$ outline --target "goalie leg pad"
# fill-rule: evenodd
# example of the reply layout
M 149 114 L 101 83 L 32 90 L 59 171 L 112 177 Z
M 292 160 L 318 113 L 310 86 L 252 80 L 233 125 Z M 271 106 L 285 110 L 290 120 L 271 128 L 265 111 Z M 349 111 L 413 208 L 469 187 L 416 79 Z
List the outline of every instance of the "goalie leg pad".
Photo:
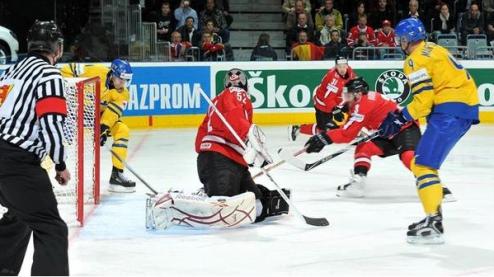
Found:
M 196 195 L 170 192 L 149 199 L 147 207 L 146 226 L 149 229 L 165 229 L 172 225 L 177 225 L 198 228 L 231 228 L 253 223 L 256 217 L 256 206 L 255 195 L 251 192 L 246 192 L 232 197 L 218 196 L 208 197 L 204 195 Z

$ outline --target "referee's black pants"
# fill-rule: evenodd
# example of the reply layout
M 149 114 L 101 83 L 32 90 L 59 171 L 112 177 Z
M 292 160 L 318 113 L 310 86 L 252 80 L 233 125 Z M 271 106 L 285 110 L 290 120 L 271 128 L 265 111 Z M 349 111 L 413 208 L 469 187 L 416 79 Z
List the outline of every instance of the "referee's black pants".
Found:
M 68 258 L 68 231 L 67 226 L 59 214 L 56 201 L 47 172 L 41 167 L 39 158 L 30 152 L 0 140 L 0 204 L 8 208 L 8 212 L 0 219 L 0 275 L 18 275 L 24 258 L 31 234 L 33 233 L 34 251 L 31 275 L 69 275 Z

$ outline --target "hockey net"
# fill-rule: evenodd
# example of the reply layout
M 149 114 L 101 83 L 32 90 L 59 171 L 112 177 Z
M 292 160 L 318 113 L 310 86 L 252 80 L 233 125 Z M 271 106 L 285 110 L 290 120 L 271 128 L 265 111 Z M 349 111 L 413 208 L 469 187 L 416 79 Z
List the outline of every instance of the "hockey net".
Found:
M 61 186 L 57 184 L 53 184 L 53 189 L 59 205 L 58 205 L 61 216 L 69 226 L 79 225 L 83 227 L 85 214 L 95 205 L 99 203 L 100 194 L 99 173 L 100 151 L 99 135 L 100 129 L 99 117 L 100 117 L 99 107 L 100 99 L 100 79 L 96 77 L 87 79 L 79 78 L 67 78 L 65 93 L 67 105 L 67 115 L 64 127 L 65 143 L 67 155 L 66 164 L 72 178 L 66 186 Z

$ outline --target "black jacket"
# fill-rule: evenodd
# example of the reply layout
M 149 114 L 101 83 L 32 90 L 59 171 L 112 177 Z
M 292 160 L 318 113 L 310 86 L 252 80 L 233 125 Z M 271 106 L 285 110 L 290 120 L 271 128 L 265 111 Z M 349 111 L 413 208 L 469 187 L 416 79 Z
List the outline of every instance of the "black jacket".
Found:
M 273 48 L 269 45 L 258 45 L 253 49 L 250 60 L 252 61 L 261 60 L 269 60 L 270 58 L 274 61 L 278 60 L 277 59 L 277 55 Z

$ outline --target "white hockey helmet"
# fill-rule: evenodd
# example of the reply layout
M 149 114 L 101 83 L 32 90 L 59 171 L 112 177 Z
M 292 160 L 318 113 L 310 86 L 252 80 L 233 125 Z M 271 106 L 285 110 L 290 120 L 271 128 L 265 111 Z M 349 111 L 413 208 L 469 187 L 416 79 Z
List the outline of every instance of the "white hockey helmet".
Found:
M 247 76 L 243 70 L 236 68 L 234 68 L 230 70 L 225 74 L 224 83 L 225 88 L 234 87 L 239 87 L 244 89 L 247 90 L 248 86 Z

